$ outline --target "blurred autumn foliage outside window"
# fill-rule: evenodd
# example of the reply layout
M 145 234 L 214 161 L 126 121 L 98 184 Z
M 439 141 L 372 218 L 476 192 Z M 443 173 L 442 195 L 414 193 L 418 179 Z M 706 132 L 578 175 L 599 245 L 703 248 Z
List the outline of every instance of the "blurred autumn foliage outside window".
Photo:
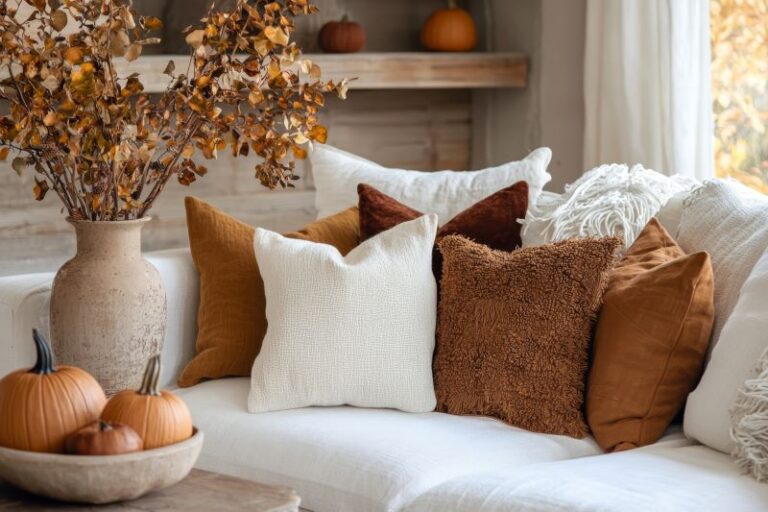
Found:
M 715 125 L 715 172 L 718 177 L 730 177 L 764 193 L 768 193 L 768 0 L 711 0 L 712 77 Z

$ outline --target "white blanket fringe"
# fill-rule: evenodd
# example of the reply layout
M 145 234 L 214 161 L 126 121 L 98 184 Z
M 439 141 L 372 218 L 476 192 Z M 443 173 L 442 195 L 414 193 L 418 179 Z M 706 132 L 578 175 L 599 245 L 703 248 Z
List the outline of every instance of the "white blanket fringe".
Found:
M 735 444 L 732 454 L 738 467 L 744 472 L 751 475 L 758 481 L 768 480 L 768 350 L 760 358 L 759 374 L 755 378 L 747 380 L 739 390 L 738 395 L 731 409 L 731 425 L 730 434 Z
M 666 176 L 637 164 L 631 168 L 622 164 L 608 164 L 590 170 L 574 183 L 568 185 L 559 199 L 544 206 L 531 208 L 526 219 L 520 221 L 524 226 L 524 230 L 539 230 L 544 238 L 554 242 L 576 237 L 617 236 L 623 239 L 625 248 L 630 245 L 647 223 L 672 196 L 695 185 L 695 181 L 687 178 Z

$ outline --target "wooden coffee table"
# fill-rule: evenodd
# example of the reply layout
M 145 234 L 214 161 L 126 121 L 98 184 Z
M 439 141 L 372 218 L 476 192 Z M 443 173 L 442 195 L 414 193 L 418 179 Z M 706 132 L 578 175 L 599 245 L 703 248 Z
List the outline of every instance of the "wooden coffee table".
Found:
M 238 478 L 226 476 L 206 471 L 193 469 L 189 476 L 177 484 L 166 489 L 148 494 L 136 500 L 99 506 L 68 504 L 37 497 L 16 489 L 5 483 L 0 481 L 0 511 L 32 511 L 37 512 L 56 511 L 84 512 L 88 511 L 103 512 L 147 512 L 152 511 L 175 512 L 207 512 L 211 511 L 224 512 L 244 511 L 255 512 L 299 512 L 300 497 L 291 489 L 286 487 L 270 486 Z

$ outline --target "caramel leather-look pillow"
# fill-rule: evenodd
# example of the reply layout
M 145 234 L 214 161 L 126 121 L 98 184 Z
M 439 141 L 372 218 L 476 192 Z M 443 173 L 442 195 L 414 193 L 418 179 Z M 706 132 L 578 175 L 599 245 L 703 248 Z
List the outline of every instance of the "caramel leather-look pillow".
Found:
M 438 243 L 444 259 L 438 314 L 437 339 L 434 368 L 437 410 L 453 414 L 494 416 L 512 425 L 536 432 L 559 434 L 582 438 L 588 431 L 582 413 L 589 344 L 593 319 L 599 307 L 608 271 L 622 242 L 618 238 L 577 239 L 507 252 L 494 250 L 459 236 L 447 236 Z
M 254 360 L 260 349 L 266 330 L 264 285 L 257 265 L 253 247 L 255 229 L 228 215 L 209 204 L 194 197 L 187 197 L 185 202 L 191 254 L 200 276 L 200 302 L 198 312 L 197 354 L 182 371 L 177 383 L 182 387 L 191 386 L 205 380 L 233 376 L 249 376 Z M 289 237 L 333 245 L 344 255 L 359 244 L 359 219 L 357 208 L 353 207 L 332 216 L 312 222 L 300 231 L 284 234 Z
M 713 273 L 709 255 L 703 251 L 687 256 L 656 219 L 652 219 L 640 234 L 611 273 L 595 333 L 592 364 L 589 377 L 587 396 L 587 420 L 597 442 L 605 451 L 619 451 L 650 444 L 658 440 L 683 406 L 688 393 L 693 390 L 701 374 L 714 318 Z
M 439 228 L 437 235 L 437 240 L 449 235 L 458 234 L 494 249 L 511 251 L 521 246 L 521 225 L 518 220 L 526 217 L 528 202 L 528 184 L 523 180 L 494 193 L 462 211 Z M 361 242 L 401 223 L 415 219 L 425 214 L 407 206 L 367 184 L 359 184 L 358 189 Z M 436 278 L 440 279 L 441 256 L 436 247 L 433 258 L 433 268 Z

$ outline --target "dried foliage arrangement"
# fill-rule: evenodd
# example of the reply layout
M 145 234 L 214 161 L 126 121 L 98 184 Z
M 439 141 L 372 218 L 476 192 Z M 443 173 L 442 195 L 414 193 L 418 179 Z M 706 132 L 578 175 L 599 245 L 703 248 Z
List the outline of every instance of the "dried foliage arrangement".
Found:
M 13 152 L 12 168 L 20 174 L 28 167 L 35 169 L 35 199 L 42 200 L 50 190 L 58 195 L 71 218 L 83 220 L 128 220 L 143 217 L 172 178 L 187 186 L 208 171 L 195 158 L 213 159 L 227 147 L 236 156 L 256 155 L 255 176 L 266 188 L 289 187 L 296 178 L 293 159 L 306 157 L 306 144 L 326 141 L 327 131 L 318 121 L 318 110 L 323 107 L 325 93 L 345 98 L 348 82 L 321 82 L 319 66 L 300 58 L 301 51 L 290 39 L 294 18 L 318 11 L 308 0 L 233 0 L 220 10 L 214 1 L 199 26 L 184 30 L 192 53 L 186 70 L 177 71 L 171 61 L 165 71 L 170 80 L 166 91 L 157 97 L 144 93 L 139 75 L 118 76 L 112 59 L 119 56 L 131 61 L 139 57 L 145 45 L 160 42 L 151 33 L 163 26 L 159 18 L 139 16 L 130 0 L 3 0 L 0 4 L 0 97 L 10 106 L 0 120 L 0 158 L 4 160 Z M 22 3 L 31 5 L 31 14 L 20 16 Z

